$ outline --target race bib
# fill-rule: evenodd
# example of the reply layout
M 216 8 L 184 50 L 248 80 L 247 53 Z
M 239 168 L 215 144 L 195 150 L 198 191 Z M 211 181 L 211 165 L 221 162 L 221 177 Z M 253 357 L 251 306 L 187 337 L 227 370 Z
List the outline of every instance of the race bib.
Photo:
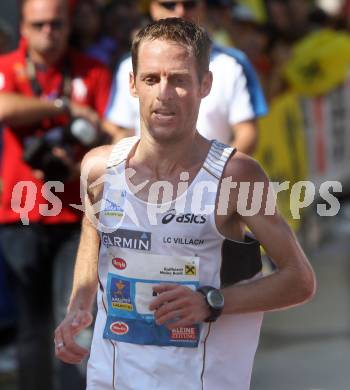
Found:
M 169 330 L 165 325 L 159 326 L 155 322 L 153 311 L 149 311 L 149 305 L 156 295 L 153 291 L 153 286 L 163 283 L 174 283 L 184 285 L 194 290 L 199 287 L 199 257 L 146 254 L 119 249 L 115 258 L 111 253 L 107 281 L 107 288 L 106 293 L 108 305 L 107 319 L 104 331 L 104 338 L 125 342 L 146 345 L 193 347 L 197 347 L 199 339 L 200 325 Z

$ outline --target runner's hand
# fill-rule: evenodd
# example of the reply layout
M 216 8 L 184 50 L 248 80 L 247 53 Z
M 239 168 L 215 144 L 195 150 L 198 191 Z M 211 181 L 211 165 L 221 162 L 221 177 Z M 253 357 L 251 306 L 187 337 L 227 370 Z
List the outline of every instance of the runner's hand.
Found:
M 90 325 L 93 319 L 92 315 L 89 311 L 83 310 L 78 310 L 68 314 L 55 331 L 55 356 L 66 363 L 77 364 L 79 363 L 88 355 L 89 351 L 77 344 L 74 338 L 75 336 Z
M 170 284 L 161 284 L 153 287 L 153 290 L 156 294 L 160 294 L 150 303 L 150 310 L 154 310 L 155 318 L 157 325 L 166 325 L 168 329 L 172 329 L 180 327 L 192 326 L 197 323 L 201 322 L 211 314 L 205 300 L 204 296 L 200 293 L 182 285 Z

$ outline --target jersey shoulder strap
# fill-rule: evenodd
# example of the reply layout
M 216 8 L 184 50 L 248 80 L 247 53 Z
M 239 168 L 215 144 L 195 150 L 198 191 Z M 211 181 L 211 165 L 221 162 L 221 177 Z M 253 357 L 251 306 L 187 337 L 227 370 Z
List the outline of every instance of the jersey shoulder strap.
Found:
M 213 139 L 211 147 L 209 151 L 206 159 L 203 165 L 204 169 L 217 179 L 220 180 L 227 162 L 231 156 L 235 153 L 237 149 L 224 144 L 216 140 Z
M 113 146 L 112 151 L 109 157 L 107 164 L 107 169 L 110 168 L 114 167 L 118 165 L 122 162 L 126 160 L 131 150 L 134 146 L 139 140 L 139 137 L 135 136 L 133 137 L 128 137 L 123 139 L 117 143 Z

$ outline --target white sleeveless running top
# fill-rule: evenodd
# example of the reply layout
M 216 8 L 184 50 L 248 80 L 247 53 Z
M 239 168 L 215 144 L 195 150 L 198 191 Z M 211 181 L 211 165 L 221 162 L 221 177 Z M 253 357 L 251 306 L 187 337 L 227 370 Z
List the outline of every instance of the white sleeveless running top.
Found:
M 213 140 L 205 161 L 188 189 L 173 201 L 158 206 L 156 201 L 148 203 L 138 198 L 127 185 L 125 174 L 125 165 L 128 154 L 139 138 L 134 137 L 123 140 L 115 145 L 108 162 L 99 221 L 99 226 L 101 242 L 98 267 L 100 286 L 98 297 L 98 310 L 91 355 L 88 368 L 88 389 L 153 390 L 217 390 L 248 390 L 253 361 L 257 346 L 262 317 L 261 313 L 238 315 L 223 315 L 212 325 L 206 323 L 170 331 L 164 326 L 155 326 L 153 314 L 147 307 L 154 297 L 152 286 L 161 283 L 179 283 L 194 289 L 202 285 L 209 285 L 220 288 L 221 249 L 224 238 L 218 231 L 215 224 L 215 203 L 219 182 L 226 163 L 235 150 Z M 102 385 L 103 376 L 112 378 L 107 387 Z M 189 175 L 182 174 L 180 185 L 185 185 Z M 163 195 L 172 191 L 163 184 Z

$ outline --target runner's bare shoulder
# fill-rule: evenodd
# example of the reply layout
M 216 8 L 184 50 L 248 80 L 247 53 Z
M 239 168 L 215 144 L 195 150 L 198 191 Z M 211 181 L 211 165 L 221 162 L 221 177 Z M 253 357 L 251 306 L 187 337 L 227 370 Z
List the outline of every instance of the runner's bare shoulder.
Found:
M 268 180 L 266 174 L 260 164 L 253 158 L 241 152 L 237 151 L 229 160 L 226 165 L 223 178 L 226 178 L 231 176 L 235 181 L 240 182 L 248 182 L 263 181 Z
M 90 150 L 91 151 L 87 152 L 82 161 L 81 168 L 81 175 L 85 177 L 89 184 L 96 181 L 99 178 L 103 176 L 106 170 L 108 160 L 110 155 L 112 151 L 113 145 L 103 145 Z
M 90 150 L 84 157 L 81 164 L 81 174 L 80 178 L 81 186 L 81 190 L 89 196 L 91 202 L 93 203 L 100 199 L 102 195 L 104 181 L 108 160 L 110 155 L 112 151 L 113 145 L 104 145 Z
M 223 178 L 221 182 L 220 191 L 229 192 L 229 199 L 230 209 L 233 213 L 237 208 L 237 203 L 239 199 L 239 193 L 243 187 L 247 187 L 247 198 L 249 203 L 252 198 L 254 192 L 257 188 L 257 186 L 263 186 L 263 192 L 262 203 L 265 203 L 266 194 L 269 187 L 269 179 L 260 164 L 253 158 L 241 152 L 237 151 L 228 161 L 224 171 Z M 262 183 L 257 185 L 256 183 Z M 261 205 L 263 208 L 264 204 Z

